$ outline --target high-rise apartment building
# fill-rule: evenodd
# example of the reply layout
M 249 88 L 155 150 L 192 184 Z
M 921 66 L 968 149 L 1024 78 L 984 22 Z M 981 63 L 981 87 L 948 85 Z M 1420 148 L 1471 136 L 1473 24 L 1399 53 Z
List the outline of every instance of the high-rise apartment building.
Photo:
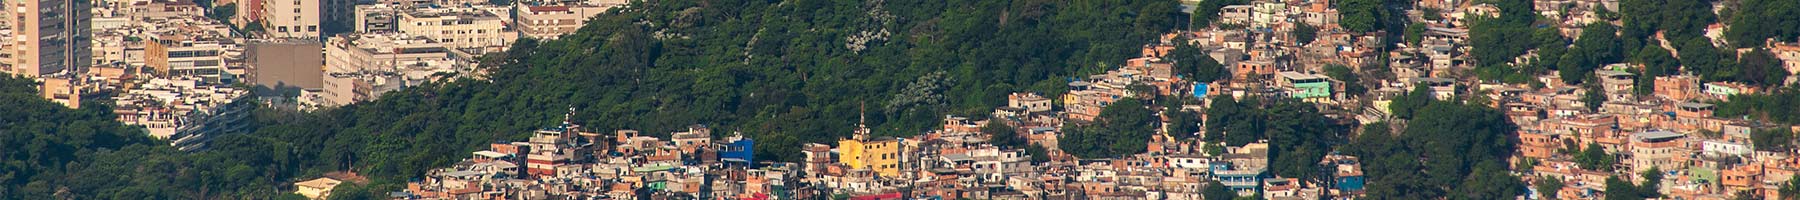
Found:
M 356 6 L 360 2 L 357 0 L 315 0 L 321 5 L 320 20 L 322 32 L 321 33 L 323 37 L 328 37 L 332 34 L 336 34 L 350 31 L 354 31 L 355 22 Z
M 261 0 L 261 19 L 265 24 L 264 29 L 266 33 L 273 37 L 284 38 L 321 38 L 321 2 L 317 0 Z
M 9 73 L 35 77 L 57 74 L 88 66 L 92 61 L 90 46 L 92 39 L 90 23 L 92 17 L 90 1 L 80 0 L 7 0 L 5 12 L 10 12 L 7 19 L 12 35 L 6 42 L 11 43 L 4 51 L 11 58 L 4 70 Z

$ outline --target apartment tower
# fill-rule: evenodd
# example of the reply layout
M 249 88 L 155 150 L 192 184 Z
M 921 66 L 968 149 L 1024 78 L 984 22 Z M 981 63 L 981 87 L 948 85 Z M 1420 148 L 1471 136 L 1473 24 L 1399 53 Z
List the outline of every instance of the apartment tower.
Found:
M 12 38 L 8 38 L 9 48 L 4 50 L 11 56 L 10 65 L 3 70 L 8 73 L 36 77 L 73 71 L 91 64 L 92 59 L 90 47 L 92 39 L 90 23 L 92 17 L 90 0 L 11 0 L 6 3 L 7 20 L 11 26 Z

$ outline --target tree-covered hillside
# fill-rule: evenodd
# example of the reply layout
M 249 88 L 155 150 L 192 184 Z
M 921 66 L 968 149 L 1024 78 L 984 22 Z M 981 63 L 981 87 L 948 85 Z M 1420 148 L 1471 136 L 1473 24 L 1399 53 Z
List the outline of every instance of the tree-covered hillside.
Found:
M 70 169 L 84 165 L 81 161 L 98 154 L 110 154 L 114 151 L 128 147 L 142 147 L 152 142 L 143 131 L 114 122 L 108 108 L 98 105 L 85 107 L 78 110 L 67 108 L 39 97 L 34 83 L 29 79 L 5 76 L 0 78 L 0 187 L 0 198 L 9 199 L 41 198 L 57 192 L 61 186 L 74 185 L 68 177 L 72 174 Z
M 4 142 L 30 148 L 0 148 L 7 167 L 0 171 L 0 181 L 7 181 L 0 199 L 65 194 L 80 198 L 190 199 L 276 196 L 278 190 L 292 189 L 290 183 L 330 171 L 353 170 L 372 179 L 371 184 L 342 186 L 333 198 L 356 198 L 396 189 L 407 179 L 451 163 L 490 142 L 521 139 L 532 129 L 554 125 L 569 106 L 577 109 L 576 120 L 594 130 L 635 129 L 658 136 L 694 124 L 706 124 L 721 134 L 740 132 L 757 140 L 757 157 L 795 161 L 802 142 L 828 143 L 847 135 L 862 112 L 879 135 L 911 135 L 936 126 L 945 114 L 978 115 L 1002 104 L 1010 91 L 1060 94 L 1067 80 L 1116 66 L 1158 35 L 1186 22 L 1175 1 L 967 1 L 755 0 L 751 1 L 663 0 L 637 3 L 597 17 L 578 32 L 552 41 L 521 40 L 508 52 L 486 55 L 483 62 L 491 72 L 488 79 L 434 84 L 386 94 L 381 100 L 308 113 L 258 109 L 250 132 L 218 138 L 205 153 L 183 154 L 159 145 L 125 145 L 151 142 L 112 122 L 91 131 L 114 139 L 35 139 L 6 134 Z M 52 116 L 79 115 L 98 123 L 111 118 L 99 105 L 76 111 L 10 112 L 0 124 L 9 129 L 39 127 L 10 125 Z M 38 134 L 62 137 L 83 129 L 36 129 Z M 7 104 L 42 110 L 49 103 Z M 28 95 L 5 100 L 26 101 Z
M 276 195 L 278 178 L 292 176 L 293 168 L 285 168 L 275 164 L 292 159 L 287 157 L 263 157 L 231 151 L 215 151 L 190 154 L 179 152 L 164 141 L 151 139 L 141 128 L 128 126 L 115 121 L 111 106 L 104 101 L 86 101 L 81 109 L 71 109 L 37 96 L 35 83 L 25 78 L 0 77 L 0 199 L 202 199 L 214 197 L 258 197 L 262 198 L 289 197 Z M 242 137 L 220 140 L 219 145 L 263 146 L 270 143 L 255 141 L 244 141 Z M 262 151 L 287 151 L 279 146 L 272 146 L 278 149 L 238 149 Z
M 800 142 L 827 142 L 847 135 L 862 112 L 879 135 L 908 135 L 934 127 L 945 114 L 978 115 L 1004 103 L 1007 92 L 1060 93 L 1069 79 L 1099 72 L 1135 54 L 1139 46 L 1182 23 L 1175 1 L 988 1 L 954 2 L 796 0 L 792 1 L 659 1 L 642 4 L 600 17 L 579 32 L 555 41 L 522 41 L 503 56 L 489 59 L 496 70 L 490 82 L 468 82 L 398 95 L 396 99 L 349 108 L 347 112 L 422 113 L 451 119 L 421 125 L 476 128 L 444 128 L 453 133 L 521 132 L 530 127 L 547 125 L 567 106 L 578 108 L 577 120 L 599 130 L 636 129 L 660 135 L 693 124 L 706 124 L 725 133 L 738 130 L 762 142 L 758 153 L 780 160 L 794 160 Z M 406 125 L 382 121 L 374 127 L 402 127 Z M 388 104 L 412 104 L 380 109 Z

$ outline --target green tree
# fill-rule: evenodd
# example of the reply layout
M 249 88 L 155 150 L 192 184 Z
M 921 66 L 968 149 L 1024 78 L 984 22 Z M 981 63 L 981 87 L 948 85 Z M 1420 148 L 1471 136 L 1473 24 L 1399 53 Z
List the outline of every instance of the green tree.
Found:
M 1793 27 L 1800 26 L 1800 3 L 1782 0 L 1744 0 L 1738 2 L 1736 16 L 1732 17 L 1724 34 L 1734 44 L 1740 47 L 1758 47 L 1763 45 L 1765 40 L 1772 39 L 1779 41 L 1792 41 L 1796 38 L 1800 38 L 1800 30 L 1785 27 Z M 1646 5 L 1650 8 L 1658 8 L 1654 5 Z
M 1748 118 L 1784 124 L 1800 124 L 1800 87 L 1789 87 L 1769 93 L 1749 94 L 1742 94 L 1729 97 L 1729 101 L 1719 102 L 1715 115 L 1720 117 L 1743 118 Z
M 1209 155 L 1221 155 L 1227 152 L 1226 148 L 1218 143 L 1209 142 L 1203 147 L 1206 154 Z
M 1782 199 L 1791 199 L 1800 198 L 1800 176 L 1791 176 L 1790 179 L 1780 184 L 1777 190 Z
M 1488 161 L 1484 161 L 1483 164 L 1477 165 L 1473 171 L 1472 177 L 1462 179 L 1463 182 L 1456 187 L 1457 190 L 1455 199 L 1492 199 L 1510 197 L 1520 195 L 1521 191 L 1525 190 L 1526 186 L 1519 178 L 1507 173 L 1505 167 L 1495 162 Z
M 1679 74 L 1680 61 L 1673 57 L 1671 53 L 1659 46 L 1645 46 L 1640 50 L 1634 54 L 1634 58 L 1630 60 L 1634 63 L 1645 65 L 1644 75 L 1649 76 L 1655 76 Z
M 1050 161 L 1048 153 L 1045 147 L 1036 144 L 1032 144 L 1024 148 L 1024 151 L 1029 157 L 1029 158 L 1032 163 L 1044 163 Z
M 1597 83 L 1583 84 L 1586 86 L 1585 91 L 1581 98 L 1581 100 L 1590 112 L 1598 112 L 1598 109 L 1602 107 L 1604 103 L 1608 101 L 1608 97 L 1603 90 Z
M 1471 19 L 1469 41 L 1471 47 L 1470 56 L 1474 58 L 1477 66 L 1501 66 L 1524 54 L 1531 48 L 1533 44 L 1519 41 L 1529 41 L 1533 34 L 1533 29 L 1530 25 L 1535 20 L 1531 1 L 1521 0 L 1496 0 L 1490 2 L 1501 10 L 1500 16 L 1492 18 L 1478 17 Z
M 1751 135 L 1754 149 L 1761 151 L 1781 151 L 1792 150 L 1796 136 L 1789 129 L 1778 127 L 1779 128 L 1762 129 L 1753 131 Z
M 1660 190 L 1660 185 L 1664 177 L 1664 172 L 1656 167 L 1652 166 L 1651 168 L 1640 173 L 1640 177 L 1644 179 L 1637 190 L 1639 196 L 1645 198 L 1657 198 L 1662 197 Z
M 1324 69 L 1327 76 L 1344 83 L 1345 91 L 1341 92 L 1355 96 L 1359 96 L 1365 94 L 1367 90 L 1365 86 L 1362 85 L 1360 76 L 1352 69 L 1342 65 L 1327 65 Z
M 1249 3 L 1244 0 L 1213 0 L 1211 1 L 1201 1 L 1196 5 L 1190 20 L 1190 29 L 1196 29 L 1203 28 L 1212 26 L 1216 22 L 1217 22 L 1224 6 L 1233 5 L 1243 5 Z
M 1219 79 L 1229 77 L 1229 73 L 1224 66 L 1204 52 L 1198 47 L 1182 42 L 1176 44 L 1176 48 L 1171 52 L 1169 56 L 1175 63 L 1174 69 L 1176 73 L 1196 82 L 1205 83 L 1209 83 Z
M 1579 154 L 1575 155 L 1574 159 L 1579 167 L 1586 169 L 1593 170 L 1609 171 L 1616 162 L 1613 156 L 1605 152 L 1604 148 L 1603 148 L 1596 143 L 1589 143 L 1586 147 L 1581 150 Z
M 1338 23 L 1347 30 L 1354 32 L 1371 32 L 1382 29 L 1382 24 L 1390 14 L 1383 7 L 1384 0 L 1347 0 L 1338 2 L 1340 17 Z
M 1213 99 L 1207 110 L 1206 137 L 1207 141 L 1222 142 L 1229 146 L 1240 146 L 1253 142 L 1264 137 L 1265 128 L 1261 113 L 1255 110 L 1258 105 L 1254 102 L 1239 102 L 1227 95 L 1219 95 Z
M 1561 179 L 1557 178 L 1547 177 L 1540 177 L 1535 185 L 1537 191 L 1542 199 L 1557 199 L 1557 192 L 1566 186 Z
M 1443 18 L 1442 12 L 1438 9 L 1434 8 L 1427 8 L 1423 7 L 1419 9 L 1423 19 L 1433 21 L 1442 20 Z
M 1100 114 L 1092 124 L 1084 125 L 1064 126 L 1064 139 L 1059 140 L 1059 147 L 1066 152 L 1084 158 L 1113 158 L 1138 153 L 1146 150 L 1147 142 L 1156 125 L 1160 121 L 1153 118 L 1151 113 L 1142 101 L 1131 98 L 1125 98 L 1114 102 L 1102 110 Z
M 1662 197 L 1659 190 L 1661 182 L 1663 178 L 1663 172 L 1653 167 L 1639 174 L 1645 181 L 1640 184 L 1633 184 L 1616 176 L 1609 177 L 1605 182 L 1605 199 L 1643 199 L 1658 198 Z
M 1170 119 L 1169 126 L 1166 131 L 1175 139 L 1182 140 L 1192 139 L 1197 137 L 1202 128 L 1200 124 L 1200 116 L 1194 112 L 1181 110 L 1179 107 L 1166 107 L 1162 115 Z
M 1478 165 L 1488 165 L 1503 166 L 1514 145 L 1507 136 L 1517 129 L 1500 112 L 1481 105 L 1463 105 L 1459 103 L 1433 103 L 1420 110 L 1429 110 L 1433 112 L 1419 112 L 1402 133 L 1404 140 L 1420 142 L 1411 146 L 1420 150 L 1420 155 L 1432 155 L 1433 162 L 1425 162 L 1428 185 L 1457 185 L 1459 180 L 1476 171 L 1471 170 Z M 1486 171 L 1496 173 L 1504 173 L 1504 170 Z M 1515 177 L 1511 182 L 1517 182 Z
M 1569 84 L 1576 84 L 1593 75 L 1593 71 L 1603 65 L 1620 62 L 1622 55 L 1616 33 L 1617 28 L 1608 23 L 1597 22 L 1585 26 L 1580 37 L 1575 42 L 1575 48 L 1570 50 L 1565 58 L 1574 58 L 1560 61 L 1562 64 L 1558 66 L 1562 80 Z
M 1203 199 L 1211 200 L 1226 199 L 1232 199 L 1237 198 L 1237 194 L 1224 186 L 1220 181 L 1212 180 L 1207 183 L 1202 190 Z
M 1680 63 L 1684 70 L 1688 72 L 1700 75 L 1701 78 L 1707 81 L 1734 80 L 1739 72 L 1737 67 L 1730 67 L 1723 61 L 1728 59 L 1726 52 L 1715 47 L 1709 40 L 1699 37 L 1694 38 L 1682 41 L 1676 45 L 1678 50 Z
M 1514 148 L 1507 135 L 1517 130 L 1498 110 L 1478 105 L 1467 105 L 1457 102 L 1443 102 L 1427 104 L 1423 109 L 1434 112 L 1419 112 L 1396 137 L 1378 133 L 1386 125 L 1368 126 L 1346 152 L 1362 157 L 1365 175 L 1372 184 L 1367 187 L 1369 197 L 1378 199 L 1507 198 L 1518 195 L 1525 188 L 1524 184 L 1505 170 L 1505 160 Z
M 1419 86 L 1415 86 L 1411 91 L 1403 95 L 1395 97 L 1389 105 L 1389 109 L 1396 118 L 1407 119 L 1412 119 L 1416 111 L 1417 111 L 1436 101 L 1437 100 L 1429 87 Z
M 1737 75 L 1737 81 L 1759 86 L 1771 88 L 1777 88 L 1785 84 L 1785 80 L 1791 73 L 1784 66 L 1783 61 L 1775 57 L 1775 55 L 1766 49 L 1762 48 L 1754 48 L 1752 51 L 1742 54 L 1739 63 L 1743 74 Z
M 1024 147 L 1026 143 L 1026 139 L 1019 135 L 1015 129 L 1005 123 L 997 121 L 991 121 L 981 128 L 981 132 L 988 135 L 992 144 L 1005 148 L 1020 148 Z
M 1670 52 L 1660 46 L 1646 45 L 1631 56 L 1630 62 L 1643 65 L 1641 69 L 1637 70 L 1637 76 L 1633 88 L 1633 92 L 1640 96 L 1648 96 L 1654 92 L 1655 84 L 1655 77 L 1675 74 L 1679 74 L 1680 65 L 1679 60 L 1675 59 Z
M 1604 193 L 1605 199 L 1610 200 L 1639 200 L 1643 199 L 1637 191 L 1637 186 L 1627 181 L 1621 179 L 1617 176 L 1610 176 L 1605 180 Z
M 1566 37 L 1562 36 L 1558 29 L 1552 28 L 1540 28 L 1534 30 L 1531 37 L 1535 40 L 1535 48 L 1537 51 L 1537 59 L 1529 69 L 1521 69 L 1521 74 L 1536 75 L 1546 72 L 1549 69 L 1553 69 L 1556 64 L 1560 63 L 1562 56 L 1568 53 L 1569 49 L 1570 43 Z
M 1423 38 L 1423 34 L 1428 26 L 1424 23 L 1420 22 L 1414 22 L 1406 27 L 1404 34 L 1404 40 L 1407 44 L 1416 45 L 1421 45 Z
M 229 22 L 236 15 L 236 11 L 237 3 L 229 3 L 224 5 L 223 5 L 212 8 L 205 13 L 205 16 L 216 21 Z
M 1268 123 L 1265 133 L 1270 145 L 1270 165 L 1273 173 L 1285 177 L 1293 177 L 1311 181 L 1320 181 L 1321 176 L 1316 178 L 1317 162 L 1330 152 L 1331 145 L 1340 143 L 1345 140 L 1337 136 L 1344 128 L 1328 122 L 1332 120 L 1320 113 L 1315 105 L 1297 100 L 1284 98 L 1276 101 L 1264 110 L 1266 119 L 1259 119 Z
M 1295 40 L 1294 42 L 1297 44 L 1302 44 L 1302 45 L 1310 43 L 1316 39 L 1319 30 L 1315 27 L 1312 26 L 1305 23 L 1293 23 L 1295 27 L 1291 30 L 1291 34 Z

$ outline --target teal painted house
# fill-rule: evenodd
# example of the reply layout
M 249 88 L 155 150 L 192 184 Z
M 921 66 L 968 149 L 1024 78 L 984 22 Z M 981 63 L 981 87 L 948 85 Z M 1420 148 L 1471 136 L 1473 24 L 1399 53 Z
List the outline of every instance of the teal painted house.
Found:
M 1321 75 L 1300 73 L 1296 72 L 1278 72 L 1278 80 L 1283 89 L 1290 97 L 1304 99 L 1326 99 L 1331 97 L 1332 93 L 1332 86 L 1329 78 Z

